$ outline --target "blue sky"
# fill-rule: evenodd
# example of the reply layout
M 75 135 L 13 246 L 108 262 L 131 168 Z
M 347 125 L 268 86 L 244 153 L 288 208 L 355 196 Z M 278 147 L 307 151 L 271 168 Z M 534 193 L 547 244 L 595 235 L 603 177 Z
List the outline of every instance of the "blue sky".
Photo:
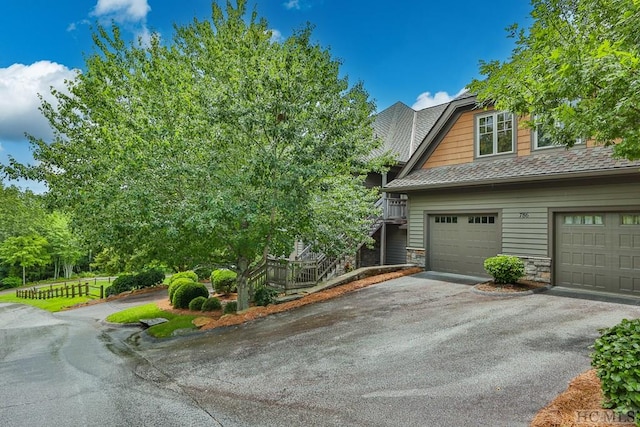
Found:
M 247 0 L 250 7 L 256 6 L 259 15 L 265 17 L 273 31 L 285 37 L 308 22 L 315 26 L 314 39 L 343 62 L 342 71 L 352 83 L 362 81 L 380 111 L 399 101 L 418 109 L 445 102 L 460 92 L 471 79 L 478 76 L 478 60 L 507 59 L 514 45 L 513 40 L 508 38 L 505 28 L 513 22 L 528 25 L 530 6 L 527 0 L 495 0 L 489 3 L 463 0 L 455 2 L 419 0 L 393 2 L 378 0 Z M 211 14 L 211 0 L 83 0 L 19 0 L 5 2 L 0 8 L 0 163 L 6 163 L 10 154 L 22 162 L 32 162 L 32 158 L 24 132 L 45 138 L 52 134 L 38 110 L 38 92 L 47 98 L 51 86 L 62 87 L 64 79 L 72 78 L 76 69 L 83 69 L 85 56 L 92 52 L 91 28 L 98 23 L 109 24 L 113 19 L 120 25 L 126 37 L 147 37 L 150 32 L 159 32 L 166 41 L 171 38 L 174 24 L 186 24 L 194 18 L 205 19 Z M 43 189 L 42 185 L 18 183 L 38 191 Z

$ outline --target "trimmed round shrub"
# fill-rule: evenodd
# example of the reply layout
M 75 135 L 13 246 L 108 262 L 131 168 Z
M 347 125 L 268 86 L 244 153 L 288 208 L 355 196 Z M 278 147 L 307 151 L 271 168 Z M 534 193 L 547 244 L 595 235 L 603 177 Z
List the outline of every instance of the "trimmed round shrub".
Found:
M 158 285 L 162 283 L 165 277 L 165 273 L 161 269 L 155 268 L 149 270 L 143 271 L 136 275 L 137 287 L 140 288 L 144 288 Z
M 172 303 L 174 308 L 183 309 L 188 308 L 191 301 L 196 298 L 200 296 L 207 298 L 209 296 L 209 292 L 204 284 L 194 282 L 190 282 L 182 285 L 177 288 L 173 295 Z
M 204 311 L 212 311 L 219 310 L 223 307 L 220 301 L 217 297 L 210 297 L 206 299 L 206 300 L 202 305 L 201 310 Z
M 495 284 L 505 284 L 514 283 L 519 279 L 523 277 L 525 269 L 523 260 L 515 256 L 500 255 L 495 257 L 487 258 L 484 262 L 484 269 L 493 277 Z
M 182 278 L 188 278 L 195 282 L 199 281 L 198 280 L 198 276 L 195 272 L 191 271 L 182 271 L 184 272 L 179 272 L 172 275 L 169 280 L 169 285 L 170 285 L 176 280 Z
M 253 300 L 256 305 L 261 306 L 266 306 L 273 303 L 279 292 L 275 290 L 266 286 L 260 285 L 255 288 L 253 295 Z
M 224 306 L 223 313 L 226 314 L 235 314 L 237 311 L 237 301 L 228 301 Z
M 227 269 L 220 269 L 212 272 L 211 277 L 211 283 L 214 290 L 218 293 L 223 294 L 227 294 L 235 291 L 236 287 L 237 273 L 231 270 Z
M 207 298 L 203 296 L 198 296 L 191 301 L 188 306 L 189 310 L 196 311 L 201 311 L 203 305 Z
M 593 347 L 594 351 L 591 355 L 591 364 L 596 370 L 597 375 L 601 382 L 601 386 L 605 400 L 603 406 L 625 414 L 631 412 L 640 414 L 640 319 L 623 319 L 620 323 L 610 328 L 600 329 L 601 337 L 596 340 Z M 640 425 L 637 417 L 635 426 Z
M 107 296 L 113 295 L 132 290 L 137 288 L 137 284 L 136 275 L 126 274 L 117 277 L 107 289 Z
M 196 283 L 196 282 L 187 277 L 183 277 L 175 280 L 169 285 L 168 290 L 168 296 L 170 301 L 173 302 L 173 297 L 177 289 L 185 284 Z

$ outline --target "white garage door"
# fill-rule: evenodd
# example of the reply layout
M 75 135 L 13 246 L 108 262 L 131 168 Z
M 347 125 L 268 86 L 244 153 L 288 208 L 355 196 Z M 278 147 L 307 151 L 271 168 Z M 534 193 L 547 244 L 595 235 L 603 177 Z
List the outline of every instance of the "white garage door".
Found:
M 555 223 L 557 232 L 556 243 L 556 285 L 626 294 L 640 294 L 640 213 L 613 212 L 615 213 L 579 212 L 577 213 L 557 213 Z
M 500 228 L 497 214 L 466 214 L 462 215 L 429 215 L 429 270 L 479 276 L 488 276 L 483 267 L 484 259 L 497 255 L 501 251 L 500 236 Z

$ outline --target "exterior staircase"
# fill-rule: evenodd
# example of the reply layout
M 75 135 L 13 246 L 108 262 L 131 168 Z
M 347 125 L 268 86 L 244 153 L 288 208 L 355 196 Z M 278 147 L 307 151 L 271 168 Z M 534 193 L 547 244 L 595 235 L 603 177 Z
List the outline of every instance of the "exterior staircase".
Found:
M 282 291 L 286 294 L 313 287 L 320 283 L 341 275 L 356 268 L 354 257 L 348 255 L 332 257 L 325 254 L 312 251 L 312 245 L 307 245 L 291 259 L 269 257 L 249 274 L 248 281 L 251 286 L 266 285 Z M 406 205 L 404 200 L 381 198 L 374 204 L 378 208 L 382 208 L 383 214 L 377 217 L 372 217 L 368 236 L 373 236 L 390 217 L 389 212 L 395 209 L 400 215 L 404 213 Z M 358 251 L 365 243 L 363 242 L 357 247 Z

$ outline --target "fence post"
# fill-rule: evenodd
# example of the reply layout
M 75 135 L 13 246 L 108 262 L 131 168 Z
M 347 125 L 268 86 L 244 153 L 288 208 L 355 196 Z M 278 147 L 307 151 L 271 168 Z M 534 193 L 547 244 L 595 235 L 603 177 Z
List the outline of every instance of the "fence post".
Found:
M 88 296 L 89 294 L 89 284 L 88 280 L 85 284 L 85 295 Z
M 100 299 L 103 299 L 104 297 L 104 285 L 100 285 Z

